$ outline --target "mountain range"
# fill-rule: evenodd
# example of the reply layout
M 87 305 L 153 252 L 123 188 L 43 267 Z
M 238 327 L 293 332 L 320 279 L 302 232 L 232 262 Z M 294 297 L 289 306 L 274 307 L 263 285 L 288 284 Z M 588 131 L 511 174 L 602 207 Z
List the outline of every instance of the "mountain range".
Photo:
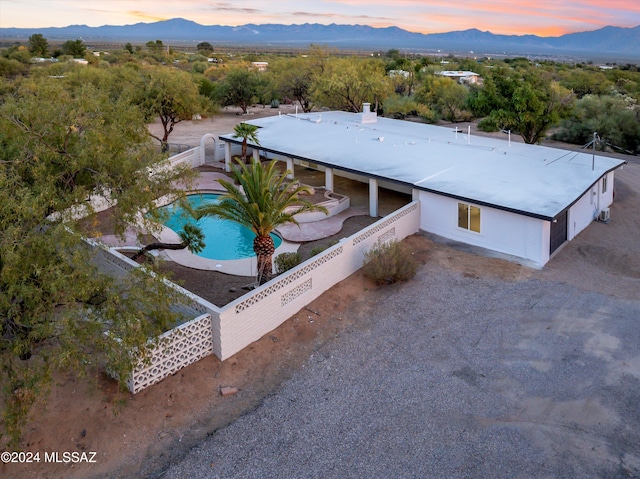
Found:
M 165 45 L 190 44 L 208 42 L 215 46 L 251 46 L 304 48 L 311 44 L 324 45 L 337 48 L 373 51 L 394 49 L 417 52 L 472 53 L 476 55 L 497 54 L 509 54 L 589 57 L 617 61 L 640 58 L 640 25 L 632 28 L 615 27 L 609 26 L 593 31 L 568 34 L 556 37 L 541 37 L 534 35 L 500 35 L 476 29 L 434 34 L 425 34 L 410 32 L 397 27 L 377 28 L 362 25 L 312 24 L 285 25 L 277 24 L 249 24 L 237 26 L 202 25 L 192 21 L 178 18 L 164 21 L 118 26 L 108 26 L 92 27 L 84 25 L 73 25 L 65 27 L 35 28 L 0 28 L 0 40 L 25 40 L 34 33 L 40 33 L 51 41 L 60 41 L 81 39 L 87 43 L 145 43 L 150 40 L 161 39 Z

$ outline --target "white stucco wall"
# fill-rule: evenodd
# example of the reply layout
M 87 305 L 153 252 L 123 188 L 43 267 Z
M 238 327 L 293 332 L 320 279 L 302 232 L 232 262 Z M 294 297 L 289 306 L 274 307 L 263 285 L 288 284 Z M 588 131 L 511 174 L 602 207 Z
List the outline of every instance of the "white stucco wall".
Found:
M 597 219 L 600 211 L 610 206 L 613 202 L 614 171 L 601 178 L 569 209 L 568 228 L 568 240 L 572 239 L 589 225 L 593 221 Z M 603 178 L 606 178 L 607 187 L 603 193 Z
M 545 221 L 484 206 L 480 207 L 480 234 L 458 227 L 458 200 L 423 191 L 419 191 L 418 195 L 421 203 L 420 229 L 424 231 L 457 241 L 481 247 L 505 254 L 521 258 L 534 266 L 542 267 L 549 260 L 549 235 L 550 223 Z

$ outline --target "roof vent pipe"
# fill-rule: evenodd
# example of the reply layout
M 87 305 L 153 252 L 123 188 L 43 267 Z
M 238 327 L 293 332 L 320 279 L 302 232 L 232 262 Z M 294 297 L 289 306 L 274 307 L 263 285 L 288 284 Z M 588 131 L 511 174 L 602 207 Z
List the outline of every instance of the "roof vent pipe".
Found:
M 370 113 L 370 103 L 365 102 L 364 104 L 363 102 L 363 113 Z

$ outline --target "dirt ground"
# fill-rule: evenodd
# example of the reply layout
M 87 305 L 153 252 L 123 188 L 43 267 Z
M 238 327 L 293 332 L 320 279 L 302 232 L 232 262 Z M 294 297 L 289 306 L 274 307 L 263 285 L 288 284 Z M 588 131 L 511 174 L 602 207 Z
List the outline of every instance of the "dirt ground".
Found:
M 20 450 L 44 453 L 69 451 L 96 452 L 94 464 L 35 463 L 21 465 L 0 463 L 0 476 L 44 478 L 127 477 L 159 477 L 161 471 L 210 434 L 257 407 L 265 397 L 275 393 L 284 380 L 290 377 L 315 350 L 341 333 L 359 327 L 354 322 L 355 311 L 362 311 L 376 292 L 376 287 L 358 272 L 324 294 L 272 332 L 225 362 L 209 356 L 134 396 L 118 392 L 115 383 L 98 368 L 93 377 L 83 379 L 60 374 L 52 391 L 33 411 Z M 560 251 L 542 271 L 534 270 L 460 246 L 436 242 L 421 234 L 406 239 L 420 262 L 431 262 L 467 276 L 499 278 L 509 282 L 535 277 L 574 285 L 588 291 L 596 291 L 628 299 L 638 299 L 640 295 L 640 225 L 637 212 L 640 208 L 640 164 L 636 158 L 628 158 L 630 163 L 616 174 L 615 202 L 611 209 L 611 220 L 608 224 L 594 223 Z M 203 132 L 229 133 L 237 122 L 245 118 L 232 112 L 224 112 L 212 119 L 177 125 L 174 135 L 174 142 L 198 144 Z M 226 386 L 237 388 L 238 394 L 223 397 L 220 389 Z M 278 113 L 269 109 L 253 108 L 254 116 Z M 347 224 L 346 229 L 358 228 L 358 224 Z

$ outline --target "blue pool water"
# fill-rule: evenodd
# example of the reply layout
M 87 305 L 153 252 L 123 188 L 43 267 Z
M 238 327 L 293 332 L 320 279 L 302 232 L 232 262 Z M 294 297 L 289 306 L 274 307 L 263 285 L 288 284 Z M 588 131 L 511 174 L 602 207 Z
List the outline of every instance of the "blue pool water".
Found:
M 177 232 L 182 230 L 186 222 L 199 225 L 205 235 L 206 248 L 197 255 L 205 258 L 219 260 L 231 260 L 247 258 L 255 256 L 253 249 L 253 243 L 255 235 L 251 230 L 237 223 L 212 217 L 205 217 L 198 221 L 185 214 L 182 208 L 174 204 L 160 208 L 168 213 L 168 219 L 162 223 Z M 193 209 L 205 203 L 218 202 L 218 194 L 196 194 L 186 197 Z M 271 234 L 276 248 L 281 244 L 282 240 L 278 235 Z

